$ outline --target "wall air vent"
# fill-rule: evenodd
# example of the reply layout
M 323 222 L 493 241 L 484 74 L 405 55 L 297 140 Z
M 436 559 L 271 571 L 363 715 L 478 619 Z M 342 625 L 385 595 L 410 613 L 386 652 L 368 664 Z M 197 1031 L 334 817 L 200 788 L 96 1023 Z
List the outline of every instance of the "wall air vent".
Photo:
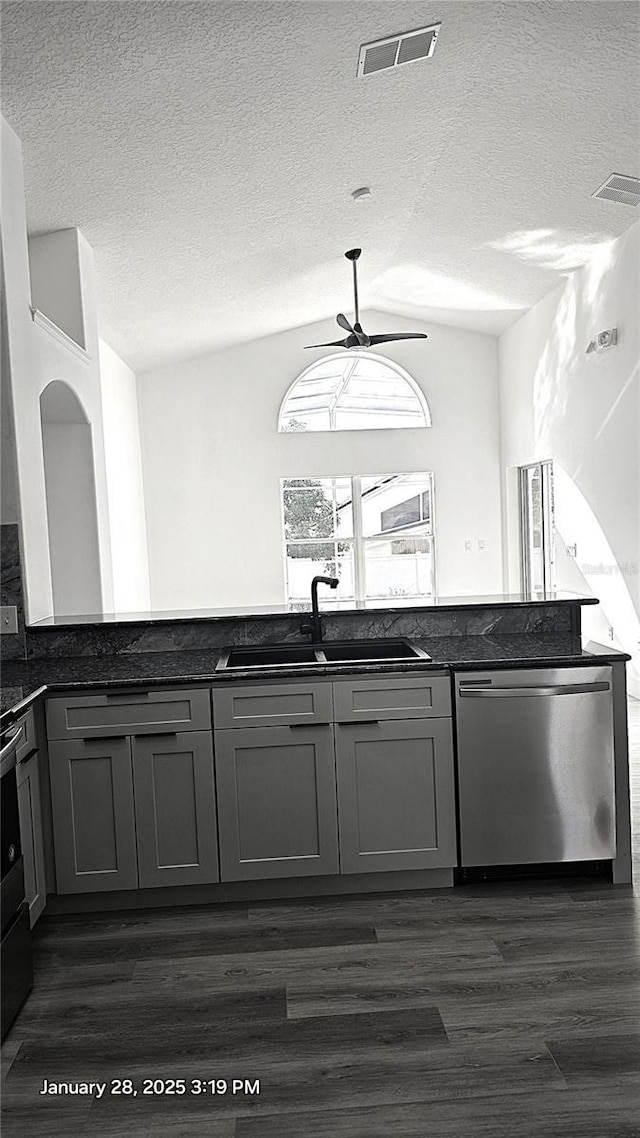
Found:
M 622 175 L 614 173 L 608 177 L 605 182 L 590 196 L 594 198 L 607 200 L 633 206 L 640 204 L 640 179 L 635 177 Z
M 431 57 L 434 53 L 441 24 L 439 23 L 431 26 L 392 36 L 360 47 L 357 75 L 362 76 L 376 72 L 395 68 L 404 64 Z

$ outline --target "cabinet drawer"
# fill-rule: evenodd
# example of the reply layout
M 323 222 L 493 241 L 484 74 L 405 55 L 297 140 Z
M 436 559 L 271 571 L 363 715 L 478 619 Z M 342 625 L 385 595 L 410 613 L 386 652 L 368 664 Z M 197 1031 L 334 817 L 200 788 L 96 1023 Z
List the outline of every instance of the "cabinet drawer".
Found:
M 211 724 L 209 693 L 207 689 L 184 689 L 170 690 L 134 690 L 96 695 L 92 694 L 52 698 L 47 701 L 47 726 L 49 739 L 91 738 L 108 737 L 123 735 L 171 733 L 178 731 L 196 731 L 210 728 Z
M 18 764 L 22 762 L 32 753 L 37 749 L 37 742 L 35 724 L 33 709 L 29 709 L 27 713 L 17 721 L 16 726 L 22 726 L 23 730 L 20 742 L 16 750 L 16 760 Z
M 215 688 L 213 693 L 214 713 L 214 725 L 216 729 L 247 727 L 282 726 L 311 723 L 325 724 L 333 721 L 331 683 L 308 682 L 304 683 L 266 684 Z
M 368 721 L 451 716 L 450 679 L 446 676 L 423 676 L 417 677 L 372 679 L 365 676 L 334 683 L 335 720 L 339 723 Z

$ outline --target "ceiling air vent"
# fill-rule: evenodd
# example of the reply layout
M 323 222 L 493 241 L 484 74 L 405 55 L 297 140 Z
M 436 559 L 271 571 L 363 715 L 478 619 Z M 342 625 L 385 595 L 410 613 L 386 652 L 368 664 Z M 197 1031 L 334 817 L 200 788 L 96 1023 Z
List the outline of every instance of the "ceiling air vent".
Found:
M 594 198 L 603 199 L 633 206 L 640 204 L 640 179 L 635 177 L 621 175 L 614 173 L 608 177 L 604 183 L 590 196 Z
M 431 26 L 400 34 L 361 46 L 358 63 L 358 76 L 364 76 L 372 73 L 397 67 L 404 64 L 431 57 L 434 52 L 441 24 L 439 23 Z

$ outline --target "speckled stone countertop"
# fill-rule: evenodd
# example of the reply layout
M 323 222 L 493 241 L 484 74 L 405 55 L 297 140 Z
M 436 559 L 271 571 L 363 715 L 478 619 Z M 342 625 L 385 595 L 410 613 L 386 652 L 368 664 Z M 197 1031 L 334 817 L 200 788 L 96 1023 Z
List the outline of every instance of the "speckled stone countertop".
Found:
M 165 652 L 136 652 L 95 656 L 42 657 L 28 661 L 9 661 L 3 667 L 1 691 L 2 699 L 2 723 L 8 723 L 44 691 L 58 691 L 128 685 L 196 684 L 297 677 L 432 671 L 438 669 L 458 669 L 595 664 L 630 660 L 627 654 L 569 634 L 547 635 L 524 633 L 516 635 L 478 635 L 423 638 L 412 641 L 430 655 L 431 659 L 397 660 L 372 663 L 317 664 L 248 670 L 215 671 L 221 653 L 216 650 L 177 650 Z

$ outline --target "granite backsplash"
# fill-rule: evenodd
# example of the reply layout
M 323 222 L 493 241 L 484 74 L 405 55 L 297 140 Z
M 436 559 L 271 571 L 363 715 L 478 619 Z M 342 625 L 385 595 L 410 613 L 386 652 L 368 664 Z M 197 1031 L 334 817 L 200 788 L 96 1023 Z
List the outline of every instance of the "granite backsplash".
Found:
M 0 525 L 0 606 L 14 606 L 17 610 L 17 633 L 3 633 L 0 637 L 0 660 L 25 659 L 26 652 L 25 617 L 18 524 L 4 523 Z
M 301 614 L 211 619 L 109 624 L 93 626 L 50 626 L 26 629 L 26 658 L 93 656 L 180 651 L 222 651 L 225 647 L 277 643 L 303 643 L 307 638 L 300 633 Z M 474 608 L 439 610 L 403 609 L 373 612 L 325 613 L 322 618 L 325 640 L 370 639 L 380 637 L 419 639 L 434 637 L 535 634 L 581 636 L 580 605 L 565 601 L 560 603 L 510 606 L 485 604 Z

